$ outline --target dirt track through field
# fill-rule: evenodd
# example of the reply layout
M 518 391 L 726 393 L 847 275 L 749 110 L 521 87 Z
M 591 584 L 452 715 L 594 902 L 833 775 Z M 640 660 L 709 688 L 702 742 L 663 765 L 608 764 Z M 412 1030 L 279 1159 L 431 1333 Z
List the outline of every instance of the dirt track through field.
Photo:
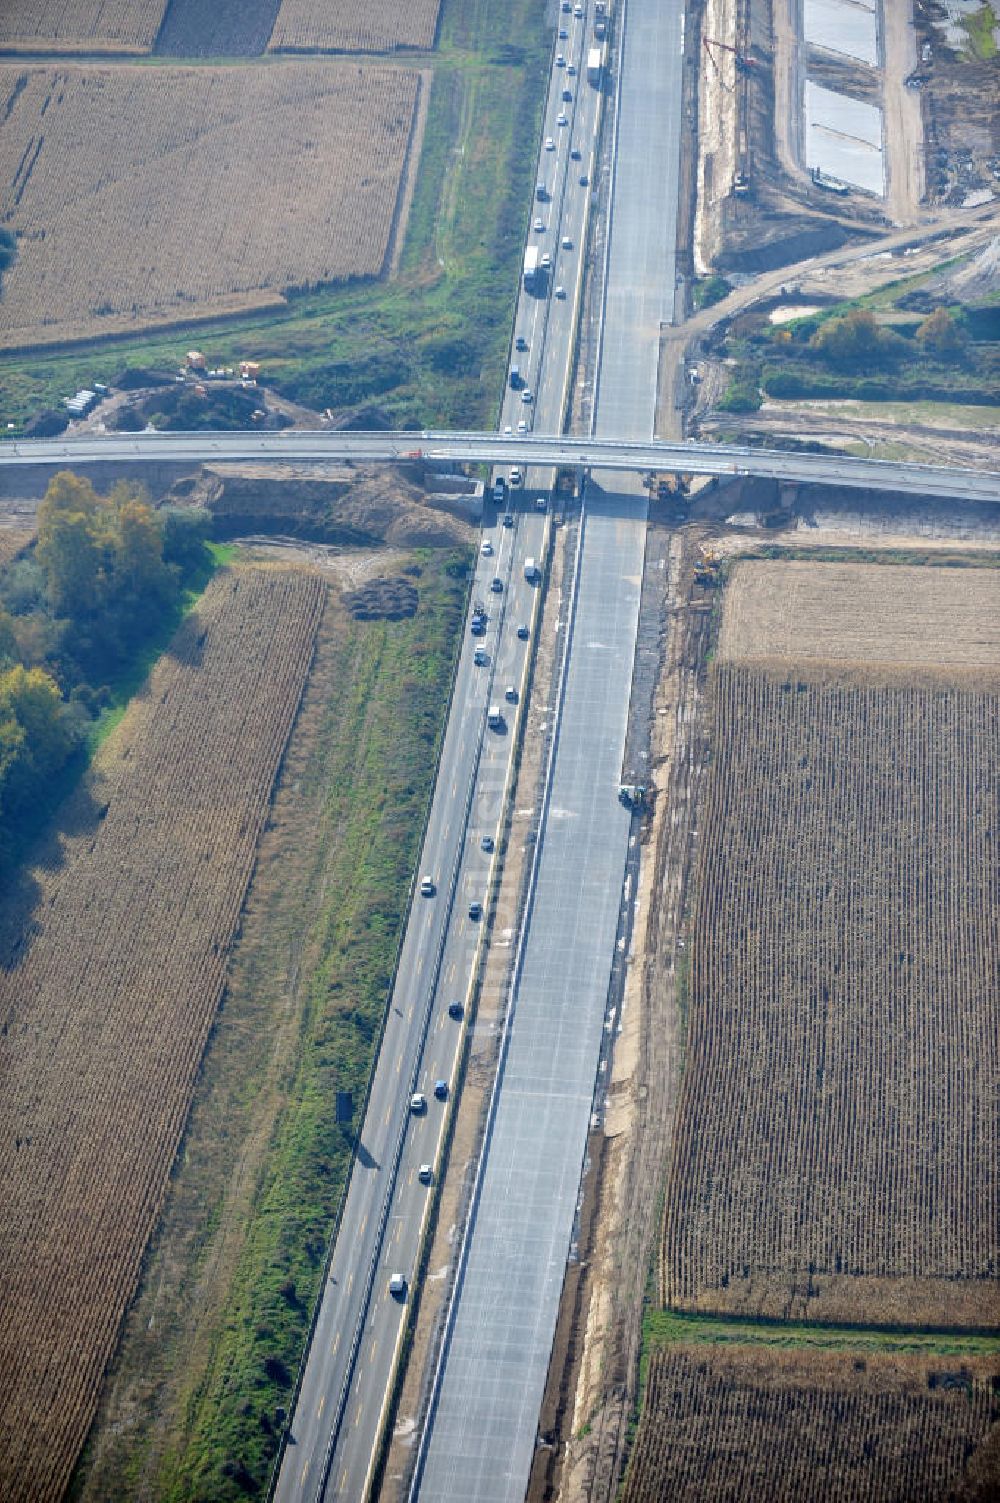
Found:
M 0 980 L 0 1205 L 0 1493 L 7 1503 L 41 1503 L 61 1496 L 96 1404 L 97 1390 L 162 1199 L 202 1053 L 223 987 L 230 942 L 240 914 L 274 780 L 302 694 L 326 587 L 314 576 L 285 569 L 243 568 L 224 571 L 190 615 L 65 816 L 63 837 L 4 907 Z

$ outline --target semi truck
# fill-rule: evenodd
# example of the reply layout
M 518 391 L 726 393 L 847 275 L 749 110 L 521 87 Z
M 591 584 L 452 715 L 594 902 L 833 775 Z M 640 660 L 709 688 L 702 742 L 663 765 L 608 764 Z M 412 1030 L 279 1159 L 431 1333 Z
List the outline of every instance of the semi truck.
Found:
M 525 289 L 531 291 L 537 286 L 540 275 L 540 255 L 539 248 L 535 245 L 531 245 L 526 248 L 524 256 L 523 279 Z

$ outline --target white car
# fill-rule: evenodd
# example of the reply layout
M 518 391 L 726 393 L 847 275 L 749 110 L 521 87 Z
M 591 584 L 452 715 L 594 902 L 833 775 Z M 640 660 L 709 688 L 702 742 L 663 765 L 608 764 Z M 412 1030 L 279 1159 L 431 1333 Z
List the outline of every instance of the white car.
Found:
M 536 217 L 533 223 L 533 230 L 537 233 L 544 232 L 544 225 L 542 220 L 540 217 Z
M 551 268 L 552 264 L 552 258 L 550 254 L 546 252 L 542 256 L 540 260 L 540 265 L 542 269 L 547 270 Z
M 566 295 L 565 288 L 560 284 L 555 287 L 554 296 L 558 299 L 565 299 Z
M 519 435 L 527 434 L 528 428 L 526 421 L 520 420 L 517 425 L 517 431 Z
M 568 63 L 566 71 L 569 76 L 574 76 L 577 71 L 576 66 L 572 63 Z
M 568 117 L 564 112 L 560 112 L 557 118 L 557 125 L 561 127 L 567 126 L 569 122 Z
M 576 3 L 574 6 L 574 16 L 577 18 L 582 18 L 584 14 L 584 9 L 582 3 Z
M 530 389 L 526 388 L 521 391 L 521 399 L 523 404 L 530 404 L 533 400 L 533 395 Z
M 553 138 L 550 136 L 545 139 L 545 149 L 549 151 L 555 150 L 555 143 Z
M 486 557 L 493 555 L 493 546 L 490 540 L 486 538 L 481 545 L 481 554 Z
M 561 241 L 561 245 L 564 250 L 568 250 L 572 248 L 572 239 L 568 236 L 564 236 Z
M 559 53 L 556 57 L 555 62 L 557 67 L 562 67 L 566 65 L 566 60 L 563 54 Z
M 504 428 L 504 432 L 506 436 L 512 435 L 512 428 L 510 424 L 506 424 Z

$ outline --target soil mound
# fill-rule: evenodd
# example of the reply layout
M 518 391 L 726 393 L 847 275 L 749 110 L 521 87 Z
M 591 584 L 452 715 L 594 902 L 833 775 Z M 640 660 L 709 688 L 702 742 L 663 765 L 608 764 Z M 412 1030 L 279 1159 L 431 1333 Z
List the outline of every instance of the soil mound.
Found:
M 423 489 L 399 470 L 384 468 L 365 470 L 341 465 L 328 467 L 229 465 L 205 468 L 193 487 L 185 486 L 184 503 L 203 506 L 212 513 L 219 536 L 235 536 L 243 532 L 276 533 L 347 546 L 370 546 L 384 541 L 399 546 L 451 547 L 468 544 L 472 535 L 470 527 L 458 518 L 428 507 Z

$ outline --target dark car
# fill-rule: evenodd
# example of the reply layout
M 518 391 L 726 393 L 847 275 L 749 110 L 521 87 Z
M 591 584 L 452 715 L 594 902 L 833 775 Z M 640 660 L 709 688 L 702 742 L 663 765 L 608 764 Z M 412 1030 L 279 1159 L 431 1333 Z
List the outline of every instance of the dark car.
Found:
M 514 515 L 508 512 L 503 515 L 503 526 L 509 528 L 514 526 Z
M 483 851 L 487 853 L 492 853 L 494 849 L 494 838 L 487 834 L 482 836 L 480 844 Z
M 502 593 L 503 589 L 503 583 L 502 579 L 498 577 L 494 577 L 490 586 L 492 593 Z
M 530 634 L 529 627 L 525 624 L 520 624 L 517 629 L 517 637 L 522 640 L 528 640 Z
M 470 903 L 468 912 L 470 919 L 477 921 L 481 919 L 482 915 L 482 904 L 477 901 Z
M 440 1079 L 435 1082 L 434 1089 L 434 1094 L 436 1098 L 443 1101 L 447 1099 L 448 1093 L 448 1085 L 447 1081 Z
M 529 348 L 527 340 L 522 336 L 517 336 L 515 343 L 515 348 L 520 352 L 525 352 Z
M 461 1020 L 464 1010 L 461 1002 L 457 1000 L 453 1000 L 448 1007 L 448 1013 L 451 1018 L 455 1020 Z

